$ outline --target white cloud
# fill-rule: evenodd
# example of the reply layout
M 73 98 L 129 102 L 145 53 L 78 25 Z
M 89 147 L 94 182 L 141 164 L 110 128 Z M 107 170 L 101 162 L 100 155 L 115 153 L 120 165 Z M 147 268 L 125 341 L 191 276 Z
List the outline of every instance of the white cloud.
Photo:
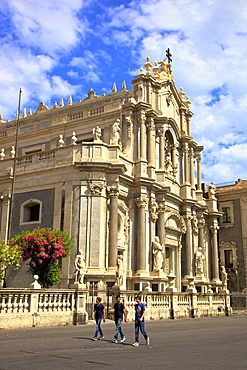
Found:
M 204 174 L 208 174 L 204 178 L 207 183 L 215 179 L 217 183 L 219 183 L 237 180 L 239 178 L 247 179 L 247 169 L 246 165 L 247 151 L 247 143 L 240 144 L 236 144 L 229 147 L 230 148 L 221 147 L 214 145 L 208 153 L 206 151 L 205 155 L 208 157 L 208 161 L 202 165 Z
M 54 68 L 59 65 L 62 53 L 67 52 L 79 42 L 84 35 L 87 25 L 83 20 L 78 18 L 78 11 L 83 7 L 83 0 L 72 0 L 69 2 L 65 0 L 44 0 L 40 1 L 26 0 L 3 0 L 0 5 L 0 10 L 3 15 L 2 20 L 8 25 L 8 29 L 3 27 L 3 36 L 0 40 L 1 54 L 0 69 L 1 67 L 0 82 L 0 93 L 1 97 L 0 106 L 0 113 L 7 119 L 13 118 L 17 105 L 17 98 L 20 86 L 22 89 L 22 106 L 27 104 L 34 108 L 41 99 L 50 103 L 51 96 L 68 95 L 77 92 L 81 85 L 71 85 L 62 76 L 53 75 Z
M 193 103 L 192 108 L 195 114 L 192 120 L 192 134 L 200 146 L 204 145 L 205 149 L 203 166 L 205 179 L 209 182 L 211 176 L 221 177 L 227 181 L 233 178 L 247 177 L 246 167 L 240 156 L 245 153 L 245 146 L 244 142 L 247 135 L 246 119 L 247 115 L 247 98 L 246 91 L 247 69 L 247 4 L 241 0 L 232 1 L 218 0 L 206 0 L 198 2 L 197 0 L 147 0 L 145 1 L 132 1 L 128 7 L 121 6 L 113 10 L 114 18 L 111 25 L 114 25 L 113 36 L 122 29 L 128 29 L 132 42 L 138 50 L 140 63 L 144 61 L 146 56 L 150 56 L 152 62 L 165 58 L 165 50 L 169 47 L 173 55 L 173 72 L 177 86 L 183 86 Z
M 53 55 L 58 51 L 64 51 L 69 49 L 79 42 L 80 38 L 84 36 L 88 24 L 83 20 L 78 18 L 77 13 L 83 6 L 83 0 L 55 0 L 52 1 L 48 0 L 37 1 L 29 0 L 7 0 L 9 1 L 4 1 L 6 8 L 12 15 L 12 32 L 14 32 L 19 39 L 19 44 L 38 49 L 45 53 Z
M 80 86 L 78 85 L 73 86 L 59 76 L 52 76 L 50 73 L 58 61 L 46 55 L 33 55 L 29 49 L 21 49 L 10 43 L 8 44 L 2 44 L 1 50 L 2 52 L 1 63 L 0 86 L 1 99 L 0 102 L 0 111 L 5 120 L 13 117 L 17 108 L 18 93 L 20 88 L 22 88 L 22 106 L 26 106 L 28 109 L 33 103 L 36 107 L 38 101 L 43 101 L 50 102 L 51 95 L 68 95 L 77 92 Z

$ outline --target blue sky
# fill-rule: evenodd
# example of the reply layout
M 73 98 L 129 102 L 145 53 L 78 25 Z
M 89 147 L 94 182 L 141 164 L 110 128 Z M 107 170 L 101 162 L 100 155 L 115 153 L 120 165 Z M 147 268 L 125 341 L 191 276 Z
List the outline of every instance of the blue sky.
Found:
M 120 90 L 122 81 L 126 79 L 127 89 L 131 89 L 131 81 L 145 62 L 148 55 L 153 62 L 165 59 L 165 50 L 169 47 L 173 56 L 172 68 L 177 88 L 183 87 L 192 102 L 191 108 L 195 115 L 192 120 L 192 134 L 197 143 L 204 146 L 202 167 L 204 181 L 208 183 L 212 181 L 219 183 L 238 180 L 238 178 L 247 179 L 247 37 L 247 0 L 135 0 L 131 1 L 111 0 L 0 0 L 0 112 L 4 120 L 13 119 L 17 108 L 19 89 L 22 88 L 22 108 L 35 110 L 41 100 L 51 108 L 54 101 L 67 100 L 70 94 L 75 102 L 86 97 L 88 91 L 92 87 L 98 95 L 110 93 L 114 82 Z

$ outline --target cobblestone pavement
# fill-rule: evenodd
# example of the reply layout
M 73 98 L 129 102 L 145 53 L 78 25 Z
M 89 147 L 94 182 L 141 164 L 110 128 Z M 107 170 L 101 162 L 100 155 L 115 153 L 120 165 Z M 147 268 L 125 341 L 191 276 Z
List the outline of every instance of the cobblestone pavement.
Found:
M 112 343 L 115 327 L 113 322 L 109 320 L 102 325 L 104 331 L 105 339 L 100 341 L 91 341 L 94 333 L 94 322 L 90 321 L 88 325 L 57 327 L 38 327 L 14 330 L 0 329 L 0 370 L 11 370 L 84 369 L 161 369 L 177 369 L 182 370 L 195 369 L 212 370 L 216 369 L 247 370 L 247 316 L 232 316 L 230 317 L 150 321 L 146 321 L 146 330 L 150 337 L 150 345 L 146 347 L 144 337 L 140 337 L 140 347 L 133 347 L 134 333 L 134 323 L 123 324 L 123 329 L 127 340 L 123 343 Z

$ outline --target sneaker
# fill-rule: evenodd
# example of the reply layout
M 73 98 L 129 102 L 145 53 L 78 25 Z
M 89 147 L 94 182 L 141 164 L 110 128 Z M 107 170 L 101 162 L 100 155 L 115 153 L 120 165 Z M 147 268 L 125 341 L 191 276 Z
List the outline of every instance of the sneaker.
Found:
M 92 340 L 95 341 L 98 339 L 95 337 L 93 337 Z
M 136 342 L 131 345 L 136 347 L 139 346 L 139 342 Z
M 148 336 L 146 340 L 146 345 L 149 345 L 150 344 L 150 340 Z
M 124 336 L 120 341 L 120 342 L 124 342 L 126 339 Z
M 100 340 L 104 339 L 104 335 L 100 336 L 99 340 Z
M 117 341 L 118 340 L 114 339 L 113 338 L 112 343 L 117 343 Z

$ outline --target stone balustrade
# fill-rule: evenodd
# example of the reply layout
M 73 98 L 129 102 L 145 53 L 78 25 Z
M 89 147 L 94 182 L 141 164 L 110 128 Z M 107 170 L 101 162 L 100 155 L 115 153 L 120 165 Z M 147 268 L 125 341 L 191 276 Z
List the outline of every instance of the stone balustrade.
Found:
M 64 166 L 73 165 L 76 161 L 77 163 L 84 162 L 102 162 L 109 161 L 113 164 L 122 163 L 129 174 L 133 176 L 133 163 L 121 155 L 121 149 L 117 146 L 110 146 L 100 141 L 101 142 L 96 142 L 84 143 L 76 145 L 70 145 L 47 150 L 43 150 L 39 152 L 26 155 L 18 156 L 16 159 L 16 172 L 20 173 L 30 171 L 37 169 L 41 170 L 48 167 L 52 168 Z M 0 177 L 11 176 L 13 169 L 13 159 L 9 156 L 5 156 L 5 158 L 0 161 Z
M 168 293 L 146 292 L 141 294 L 142 300 L 146 306 L 146 312 L 145 317 L 150 320 L 171 318 L 173 319 L 182 317 L 219 316 L 230 314 L 230 295 L 226 294 L 210 293 L 206 294 L 196 293 L 182 293 L 176 292 Z M 129 320 L 134 320 L 135 314 L 135 300 L 136 292 L 124 292 L 116 293 L 115 291 L 113 295 L 120 294 L 128 312 L 128 316 Z M 111 318 L 113 312 L 111 311 Z M 114 303 L 114 296 L 113 301 Z
M 0 289 L 0 328 L 12 328 L 34 326 L 81 324 L 87 322 L 89 314 L 85 311 L 88 304 L 92 304 L 92 298 L 87 290 L 70 289 L 66 290 L 42 289 L 9 289 Z M 221 316 L 230 314 L 230 295 L 213 293 L 204 294 L 198 293 L 184 293 L 172 292 L 166 293 L 146 292 L 141 294 L 142 300 L 146 306 L 146 319 L 149 320 L 189 317 L 212 316 Z M 139 293 L 132 291 L 121 291 L 120 294 L 128 312 L 128 316 L 129 320 L 134 320 L 135 316 L 135 296 Z M 110 300 L 108 299 L 111 307 L 107 307 L 108 318 L 113 319 L 113 312 L 112 308 L 115 301 L 115 296 L 120 293 L 115 290 L 110 293 Z M 104 304 L 107 306 L 106 297 L 106 292 L 95 292 L 95 298 L 98 293 L 103 299 Z
M 85 307 L 87 292 L 68 289 L 70 290 L 61 290 L 39 289 L 35 290 L 31 289 L 0 289 L 0 328 L 24 327 L 31 326 L 60 325 L 76 324 L 79 321 L 86 323 L 88 318 Z

